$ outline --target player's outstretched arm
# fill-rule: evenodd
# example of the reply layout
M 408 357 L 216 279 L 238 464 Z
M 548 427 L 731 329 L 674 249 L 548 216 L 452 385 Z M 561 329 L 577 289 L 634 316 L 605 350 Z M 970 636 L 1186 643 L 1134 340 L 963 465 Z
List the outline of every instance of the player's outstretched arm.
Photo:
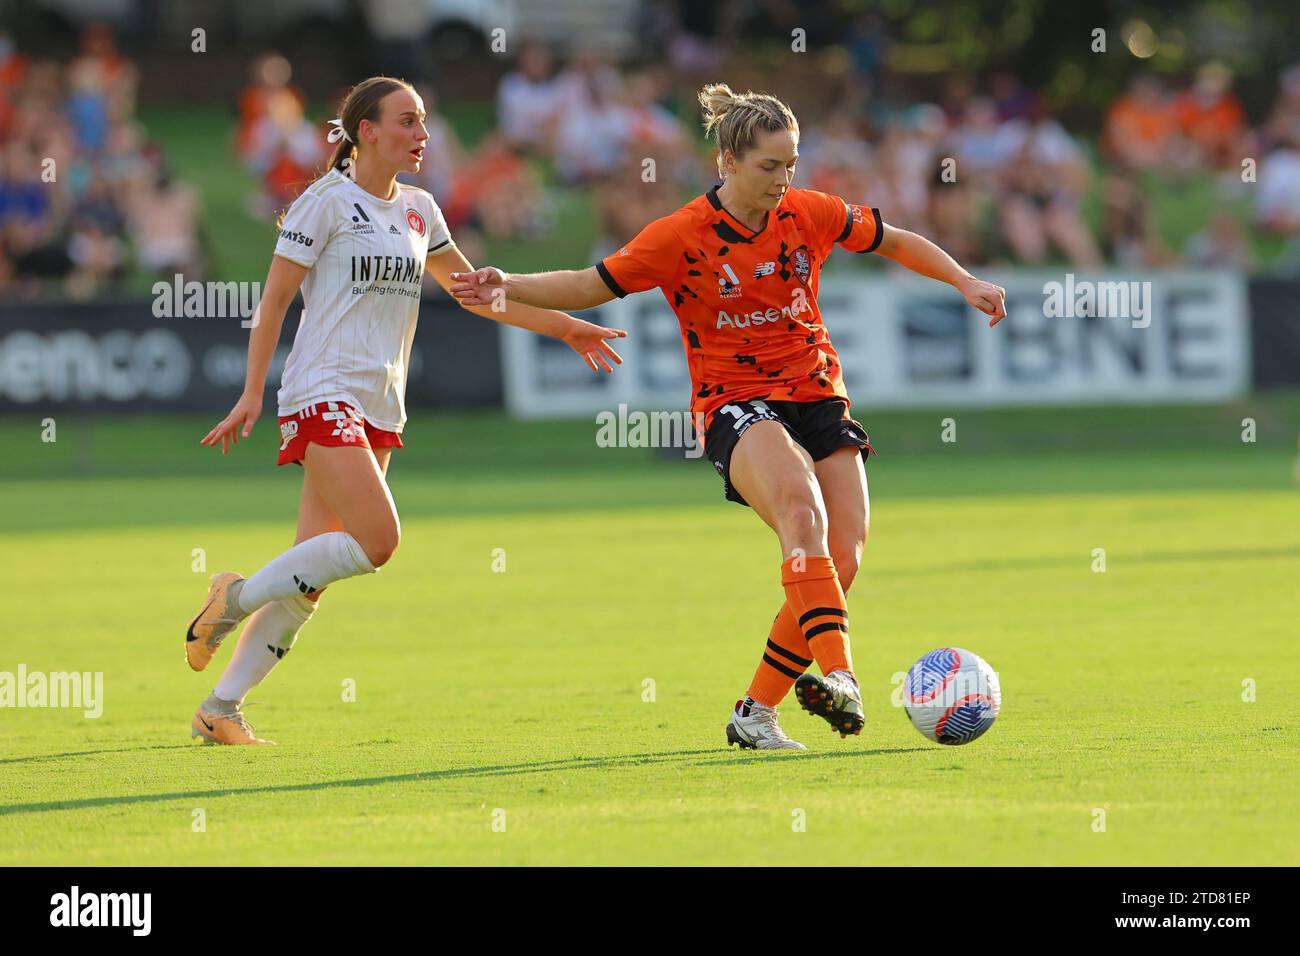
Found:
M 970 305 L 991 316 L 990 327 L 997 324 L 1005 315 L 1005 289 L 992 283 L 977 279 L 960 266 L 949 254 L 929 240 L 917 234 L 884 224 L 882 238 L 876 252 L 921 275 L 949 283 L 959 291 Z
M 587 308 L 588 304 L 576 304 L 571 300 L 564 306 L 538 306 L 517 300 L 507 303 L 513 297 L 498 283 L 485 285 L 475 279 L 486 274 L 505 275 L 491 266 L 475 270 L 458 249 L 453 247 L 448 251 L 428 258 L 426 267 L 443 288 L 453 295 L 461 306 L 474 314 L 562 340 L 581 356 L 590 369 L 612 372 L 611 362 L 621 365 L 622 359 L 609 344 L 608 340 L 625 337 L 626 331 L 606 328 L 571 316 L 557 308 Z M 606 293 L 603 298 L 588 305 L 597 305 L 614 297 L 600 282 Z
M 502 295 L 509 300 L 542 308 L 578 310 L 595 307 L 616 297 L 594 267 L 578 271 L 571 270 L 529 274 L 509 273 L 490 266 L 473 271 L 453 273 L 452 293 L 464 302 L 475 304 L 490 304 Z
M 272 264 L 254 315 L 250 337 L 245 388 L 231 412 L 201 440 L 200 444 L 214 446 L 220 441 L 223 454 L 242 437 L 248 437 L 262 409 L 262 398 L 271 361 L 279 339 L 285 314 L 309 270 L 303 266 L 277 255 L 272 257 Z

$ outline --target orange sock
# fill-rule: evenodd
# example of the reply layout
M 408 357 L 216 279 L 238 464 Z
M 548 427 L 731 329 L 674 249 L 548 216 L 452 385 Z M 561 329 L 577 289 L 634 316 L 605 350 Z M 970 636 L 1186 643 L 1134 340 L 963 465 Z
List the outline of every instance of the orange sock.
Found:
M 783 604 L 772 626 L 765 651 L 746 694 L 758 703 L 775 708 L 789 692 L 794 682 L 812 663 L 810 650 L 795 616 L 788 603 Z
M 828 556 L 807 555 L 791 558 L 782 564 L 782 581 L 787 597 L 787 605 L 797 617 L 797 624 L 823 674 L 838 670 L 852 671 L 846 602 L 832 559 Z

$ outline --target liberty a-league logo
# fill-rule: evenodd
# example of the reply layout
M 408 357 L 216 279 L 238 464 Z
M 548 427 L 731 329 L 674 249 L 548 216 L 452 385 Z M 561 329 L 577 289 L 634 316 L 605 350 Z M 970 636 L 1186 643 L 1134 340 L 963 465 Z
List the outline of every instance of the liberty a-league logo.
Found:
M 723 264 L 722 269 L 723 274 L 718 276 L 720 298 L 738 298 L 742 296 L 740 281 L 730 264 Z
M 351 217 L 353 223 L 352 232 L 359 235 L 369 235 L 374 234 L 375 229 L 370 219 L 362 207 L 354 201 L 353 205 L 357 214 Z
M 811 258 L 806 246 L 800 246 L 791 254 L 791 263 L 794 273 L 803 284 L 807 284 L 811 271 Z

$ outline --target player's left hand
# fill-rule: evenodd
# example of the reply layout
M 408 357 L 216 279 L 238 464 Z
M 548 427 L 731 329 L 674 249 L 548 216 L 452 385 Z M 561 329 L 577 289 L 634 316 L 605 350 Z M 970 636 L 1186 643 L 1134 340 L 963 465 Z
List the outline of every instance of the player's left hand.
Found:
M 989 326 L 994 326 L 1006 315 L 1005 302 L 1005 289 L 992 283 L 972 278 L 959 288 L 967 302 L 972 306 L 992 317 Z
M 604 370 L 607 374 L 613 371 L 608 360 L 612 360 L 616 364 L 622 364 L 622 359 L 608 343 L 608 340 L 626 337 L 628 333 L 624 330 L 611 329 L 572 317 L 571 325 L 562 337 L 563 341 L 583 358 L 587 365 L 594 371 Z
M 504 298 L 507 273 L 490 265 L 467 273 L 451 272 L 452 285 L 448 289 L 464 306 L 494 306 L 499 299 Z

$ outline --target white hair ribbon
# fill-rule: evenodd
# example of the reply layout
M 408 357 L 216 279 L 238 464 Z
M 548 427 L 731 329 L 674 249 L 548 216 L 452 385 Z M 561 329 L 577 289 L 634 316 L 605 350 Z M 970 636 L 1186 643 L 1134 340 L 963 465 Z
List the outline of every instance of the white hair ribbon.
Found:
M 349 136 L 343 126 L 343 121 L 339 118 L 328 120 L 328 124 L 335 127 L 328 132 L 327 141 L 332 144 L 337 142 L 341 139 L 345 139 L 350 143 L 354 142 L 350 136 Z

